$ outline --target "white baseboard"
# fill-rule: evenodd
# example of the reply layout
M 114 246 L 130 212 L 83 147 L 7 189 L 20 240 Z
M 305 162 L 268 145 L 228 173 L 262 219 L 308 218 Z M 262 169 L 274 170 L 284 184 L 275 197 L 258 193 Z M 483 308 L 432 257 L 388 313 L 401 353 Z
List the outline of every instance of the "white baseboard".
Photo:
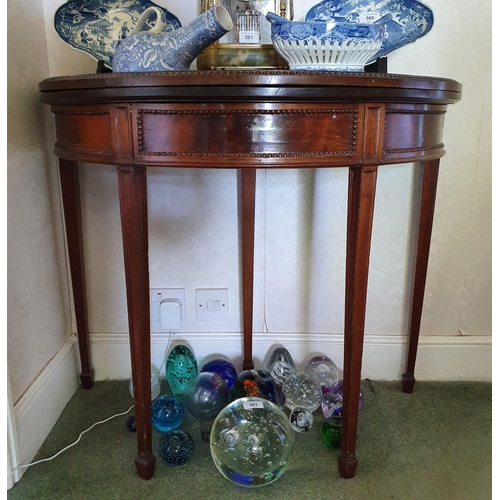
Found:
M 417 380 L 434 381 L 492 381 L 492 337 L 480 336 L 420 336 L 415 375 Z M 308 360 L 313 356 L 320 354 L 328 356 L 341 368 L 343 364 L 343 334 L 317 334 L 283 333 L 255 333 L 253 341 L 253 357 L 256 368 L 265 367 L 271 353 L 275 346 L 284 345 L 290 352 L 299 370 L 303 370 Z M 362 377 L 374 380 L 400 380 L 404 369 L 407 346 L 407 337 L 390 335 L 366 335 L 364 345 Z M 92 361 L 96 380 L 113 379 L 126 379 L 131 377 L 128 333 L 94 333 L 90 335 Z M 204 333 L 178 333 L 172 335 L 171 344 L 184 343 L 191 347 L 200 366 L 208 359 L 220 356 L 228 357 L 240 371 L 242 364 L 242 334 L 236 333 L 210 334 Z M 162 365 L 168 341 L 169 335 L 156 333 L 151 335 L 151 353 L 152 363 L 158 368 Z
M 14 406 L 14 415 L 17 427 L 19 459 L 21 464 L 27 464 L 31 462 L 53 427 L 67 404 L 79 386 L 79 382 L 77 358 L 78 353 L 76 336 L 72 335 L 49 362 Z

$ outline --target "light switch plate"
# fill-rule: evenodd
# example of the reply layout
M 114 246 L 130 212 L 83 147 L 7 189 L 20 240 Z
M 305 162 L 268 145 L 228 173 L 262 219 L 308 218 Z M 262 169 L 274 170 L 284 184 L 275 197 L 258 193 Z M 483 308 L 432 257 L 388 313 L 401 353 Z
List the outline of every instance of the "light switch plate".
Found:
M 218 288 L 216 289 L 196 289 L 195 296 L 196 294 L 196 316 L 198 320 L 224 320 L 229 318 L 229 305 L 228 288 Z

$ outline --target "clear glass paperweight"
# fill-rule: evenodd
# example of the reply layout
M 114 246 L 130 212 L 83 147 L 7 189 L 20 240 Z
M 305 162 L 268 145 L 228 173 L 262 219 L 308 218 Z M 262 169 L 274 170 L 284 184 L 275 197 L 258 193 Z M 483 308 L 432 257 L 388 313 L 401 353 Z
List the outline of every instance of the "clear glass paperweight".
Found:
M 289 419 L 293 430 L 297 432 L 303 433 L 309 431 L 313 424 L 313 416 L 312 412 L 304 408 L 298 408 L 292 411 L 291 411 Z
M 286 378 L 297 373 L 296 367 L 293 358 L 287 349 L 283 347 L 276 347 L 274 350 L 267 365 L 267 369 L 278 386 L 281 387 L 286 379 Z
M 269 484 L 279 478 L 285 470 L 291 456 L 294 434 L 286 414 L 277 405 L 263 398 L 245 397 L 234 401 L 223 409 L 216 418 L 212 428 L 210 439 L 211 454 L 217 468 L 225 478 L 237 485 L 247 487 L 257 487 Z
M 330 392 L 331 388 L 335 382 L 339 380 L 339 376 L 338 369 L 334 362 L 328 356 L 316 356 L 311 358 L 305 368 L 305 372 L 320 382 L 323 393 Z
M 225 405 L 227 400 L 227 386 L 225 381 L 219 374 L 211 372 L 202 372 L 190 380 L 184 392 L 184 396 L 183 401 L 186 408 L 195 418 L 202 420 L 210 420 L 215 418 Z
M 298 373 L 287 378 L 282 388 L 284 394 L 286 398 L 285 403 L 286 407 L 293 411 L 298 408 L 304 408 L 312 412 L 313 412 L 320 406 L 322 397 L 322 391 L 320 383 L 314 378 L 304 373 Z
M 151 401 L 155 400 L 160 394 L 161 390 L 160 381 L 160 375 L 159 370 L 155 367 L 151 365 Z M 129 388 L 130 393 L 132 397 L 134 397 L 133 386 L 133 381 L 134 380 L 130 379 Z

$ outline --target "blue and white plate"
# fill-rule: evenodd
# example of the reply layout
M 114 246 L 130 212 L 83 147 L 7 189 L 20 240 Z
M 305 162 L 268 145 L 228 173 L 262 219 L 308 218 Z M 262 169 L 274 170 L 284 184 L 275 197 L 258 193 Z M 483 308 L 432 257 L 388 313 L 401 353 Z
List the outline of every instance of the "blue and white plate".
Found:
M 328 21 L 370 23 L 384 24 L 386 32 L 384 40 L 380 49 L 371 62 L 375 61 L 377 58 L 386 56 L 395 50 L 420 38 L 430 31 L 433 25 L 433 12 L 417 0 L 324 0 L 310 9 L 305 16 L 305 21 Z
M 70 0 L 57 10 L 54 19 L 54 27 L 60 38 L 74 48 L 85 52 L 97 60 L 103 60 L 106 66 L 111 68 L 113 56 L 117 43 L 132 33 L 137 22 L 142 13 L 149 7 L 155 7 L 162 11 L 163 20 L 166 24 L 165 32 L 173 31 L 181 27 L 179 19 L 167 10 L 148 0 Z M 155 22 L 154 16 L 144 25 L 143 30 L 149 30 Z

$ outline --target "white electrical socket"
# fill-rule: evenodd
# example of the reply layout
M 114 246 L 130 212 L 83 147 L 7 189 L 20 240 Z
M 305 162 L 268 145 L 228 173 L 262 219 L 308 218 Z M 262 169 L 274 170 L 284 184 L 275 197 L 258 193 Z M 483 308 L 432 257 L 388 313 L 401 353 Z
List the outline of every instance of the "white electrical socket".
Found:
M 224 320 L 229 318 L 229 305 L 228 288 L 219 288 L 217 289 L 196 289 L 196 316 L 198 320 L 208 320 L 212 319 L 217 320 Z
M 162 333 L 166 331 L 161 327 L 160 316 L 160 304 L 162 300 L 168 298 L 181 300 L 181 317 L 183 322 L 186 318 L 186 307 L 185 288 L 171 288 L 163 289 L 157 288 L 153 289 L 150 289 L 150 310 L 151 332 L 158 333 Z

